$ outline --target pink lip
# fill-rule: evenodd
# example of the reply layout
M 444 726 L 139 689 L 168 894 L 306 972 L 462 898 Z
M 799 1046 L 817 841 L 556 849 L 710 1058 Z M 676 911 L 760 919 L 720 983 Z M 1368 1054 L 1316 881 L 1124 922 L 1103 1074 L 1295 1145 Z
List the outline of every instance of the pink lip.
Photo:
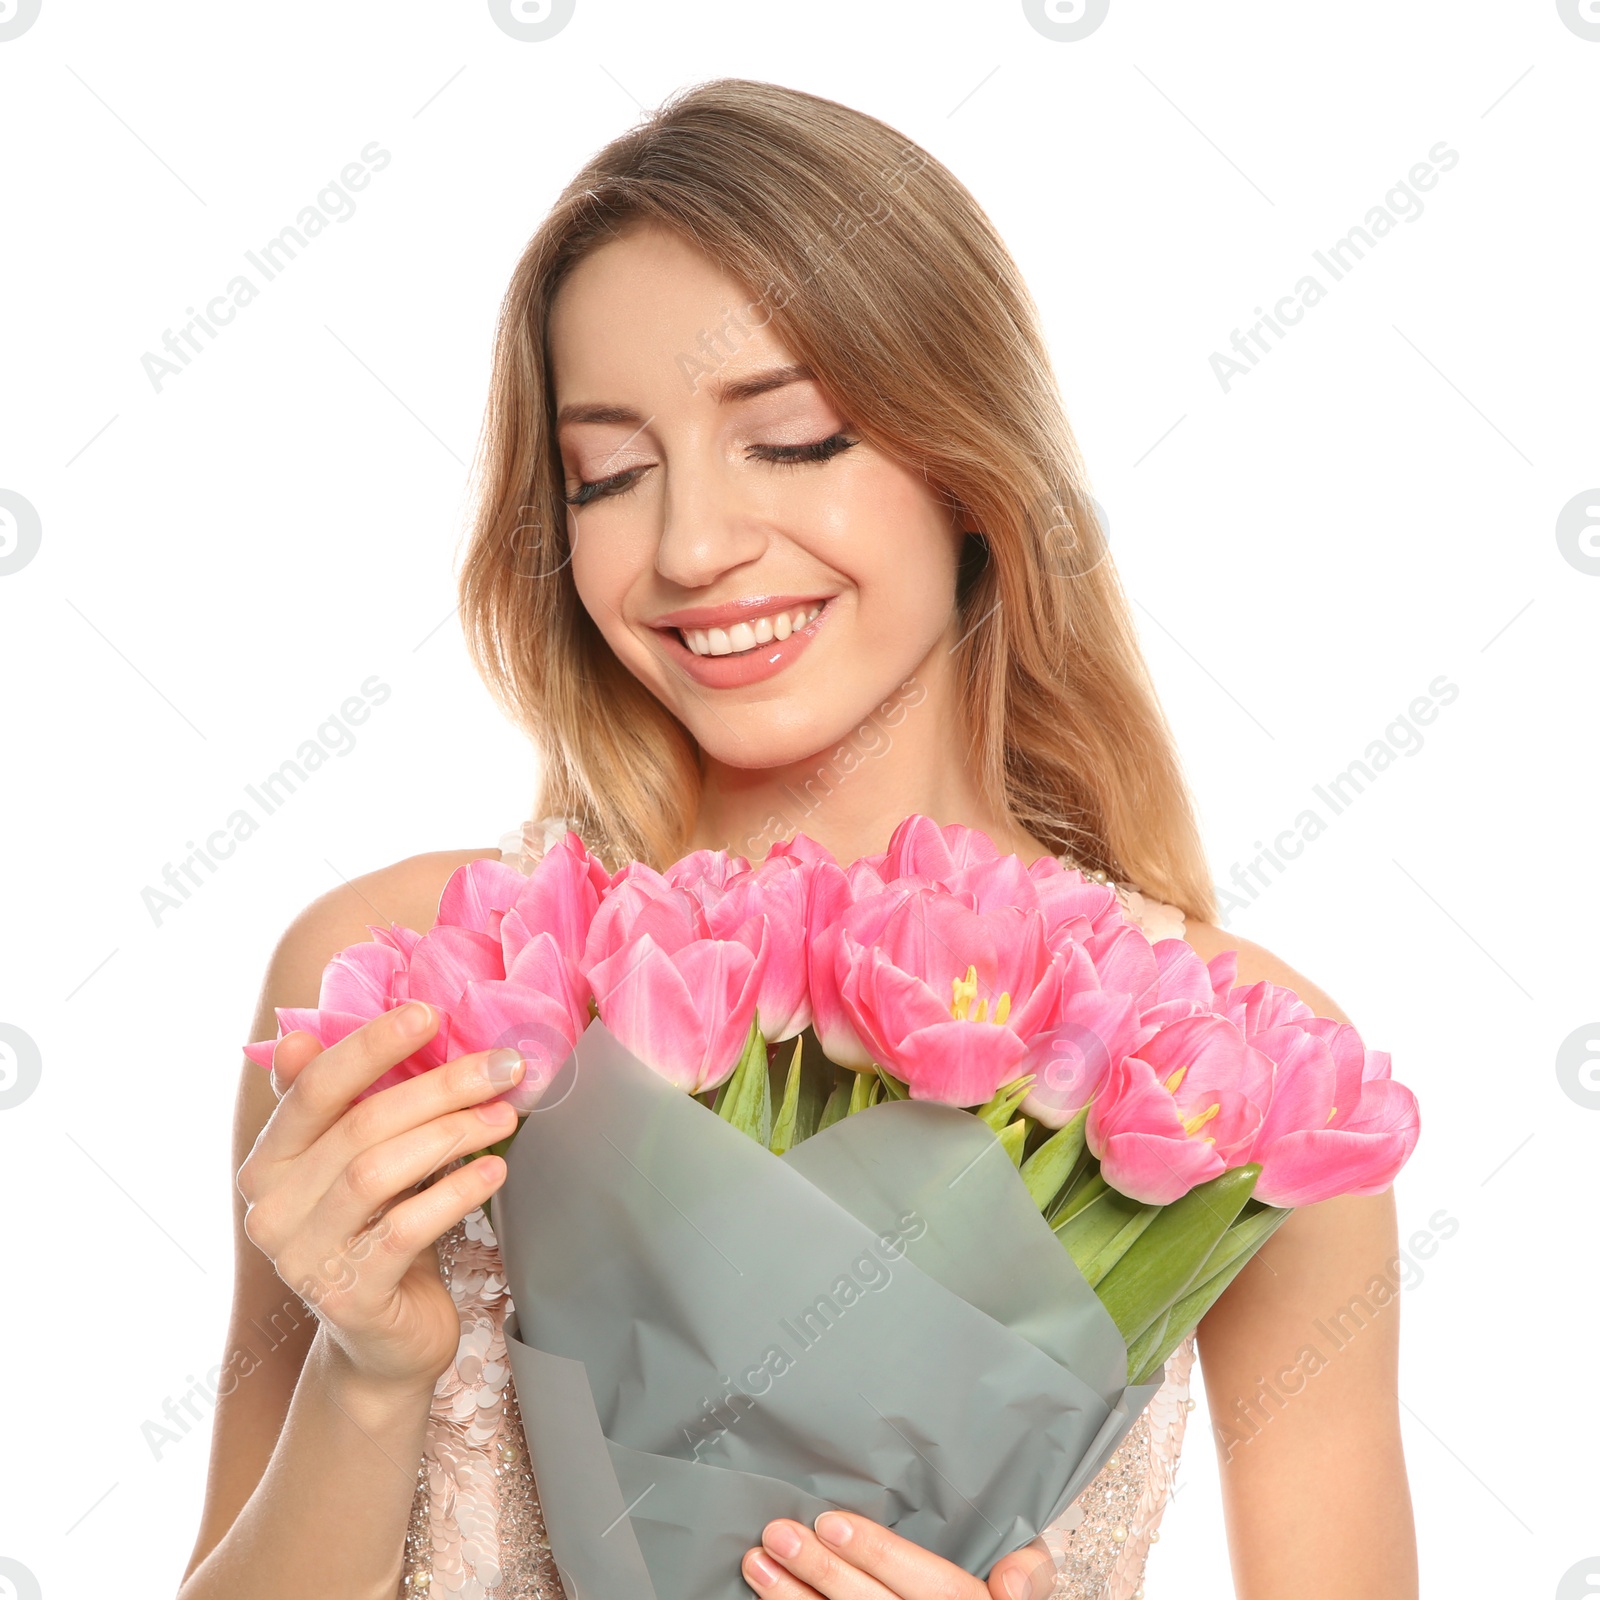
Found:
M 658 630 L 666 652 L 692 680 L 707 688 L 736 688 L 770 678 L 791 664 L 806 648 L 831 612 L 831 596 L 814 619 L 782 641 L 773 641 L 737 655 L 698 656 L 688 648 L 675 628 L 663 627 Z M 738 620 L 739 612 L 730 616 L 728 606 L 673 614 L 681 616 L 716 615 L 727 621 Z M 764 609 L 781 610 L 791 602 L 780 596 L 777 604 L 763 600 Z M 745 605 L 742 614 L 764 614 L 764 610 Z M 717 626 L 721 623 L 690 621 L 686 626 Z M 793 604 L 811 603 L 795 600 Z
M 665 614 L 653 620 L 650 625 L 659 629 L 724 627 L 749 617 L 794 610 L 831 599 L 830 594 L 804 595 L 757 595 L 713 606 L 689 607 Z

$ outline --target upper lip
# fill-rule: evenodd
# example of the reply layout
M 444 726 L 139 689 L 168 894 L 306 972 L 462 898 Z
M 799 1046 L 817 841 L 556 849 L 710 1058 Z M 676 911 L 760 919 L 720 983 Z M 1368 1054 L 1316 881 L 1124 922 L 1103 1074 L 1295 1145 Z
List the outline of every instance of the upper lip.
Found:
M 828 601 L 833 596 L 826 594 L 804 595 L 754 595 L 716 605 L 689 607 L 663 614 L 654 619 L 651 625 L 657 628 L 700 628 L 725 627 L 743 620 L 801 608 Z

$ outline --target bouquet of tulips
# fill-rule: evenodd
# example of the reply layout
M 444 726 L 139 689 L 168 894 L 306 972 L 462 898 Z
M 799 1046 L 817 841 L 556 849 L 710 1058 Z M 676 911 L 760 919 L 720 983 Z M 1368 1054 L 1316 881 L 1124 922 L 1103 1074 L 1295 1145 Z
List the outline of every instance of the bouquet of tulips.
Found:
M 528 874 L 485 858 L 453 874 L 430 933 L 385 927 L 329 963 L 316 1011 L 279 1011 L 280 1029 L 308 1028 L 328 1045 L 381 1011 L 419 997 L 445 1014 L 435 1037 L 366 1093 L 465 1053 L 511 1044 L 529 1067 L 508 1098 L 525 1116 L 501 1149 L 509 1171 L 491 1210 L 516 1308 L 505 1334 L 554 1556 L 579 1589 L 600 1597 L 740 1595 L 739 1555 L 771 1515 L 810 1518 L 834 1505 L 861 1511 L 976 1573 L 1050 1524 L 1099 1470 L 1159 1385 L 1164 1361 L 1295 1205 L 1388 1188 L 1419 1135 L 1416 1101 L 1350 1025 L 1318 1017 L 1290 990 L 1264 982 L 1239 987 L 1233 952 L 1205 962 L 1182 939 L 1148 939 L 1106 887 L 1048 857 L 1026 866 L 977 831 L 910 816 L 881 853 L 843 865 L 802 834 L 773 847 L 761 863 L 702 849 L 660 872 L 638 862 L 610 874 L 571 831 Z M 271 1040 L 246 1051 L 270 1066 Z

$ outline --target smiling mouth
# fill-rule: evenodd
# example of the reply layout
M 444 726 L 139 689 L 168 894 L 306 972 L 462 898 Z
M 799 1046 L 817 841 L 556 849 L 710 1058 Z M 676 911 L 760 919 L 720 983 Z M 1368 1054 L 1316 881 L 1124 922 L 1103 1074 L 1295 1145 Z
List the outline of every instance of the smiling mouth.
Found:
M 813 621 L 829 602 L 824 601 L 739 621 L 725 628 L 677 628 L 673 630 L 691 654 L 701 657 L 710 657 L 746 654 L 768 644 L 784 640 Z

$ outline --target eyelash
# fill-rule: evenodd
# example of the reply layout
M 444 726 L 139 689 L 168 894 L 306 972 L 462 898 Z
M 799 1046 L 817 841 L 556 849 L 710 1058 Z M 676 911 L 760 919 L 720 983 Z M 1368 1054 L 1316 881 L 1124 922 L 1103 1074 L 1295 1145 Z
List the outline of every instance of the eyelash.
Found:
M 751 446 L 750 450 L 760 459 L 774 465 L 794 465 L 823 462 L 860 443 L 841 432 L 820 440 L 798 445 L 768 446 Z M 604 479 L 591 481 L 581 480 L 576 490 L 563 496 L 567 504 L 580 508 L 600 498 L 612 497 L 629 489 L 638 475 L 648 469 L 636 468 Z

